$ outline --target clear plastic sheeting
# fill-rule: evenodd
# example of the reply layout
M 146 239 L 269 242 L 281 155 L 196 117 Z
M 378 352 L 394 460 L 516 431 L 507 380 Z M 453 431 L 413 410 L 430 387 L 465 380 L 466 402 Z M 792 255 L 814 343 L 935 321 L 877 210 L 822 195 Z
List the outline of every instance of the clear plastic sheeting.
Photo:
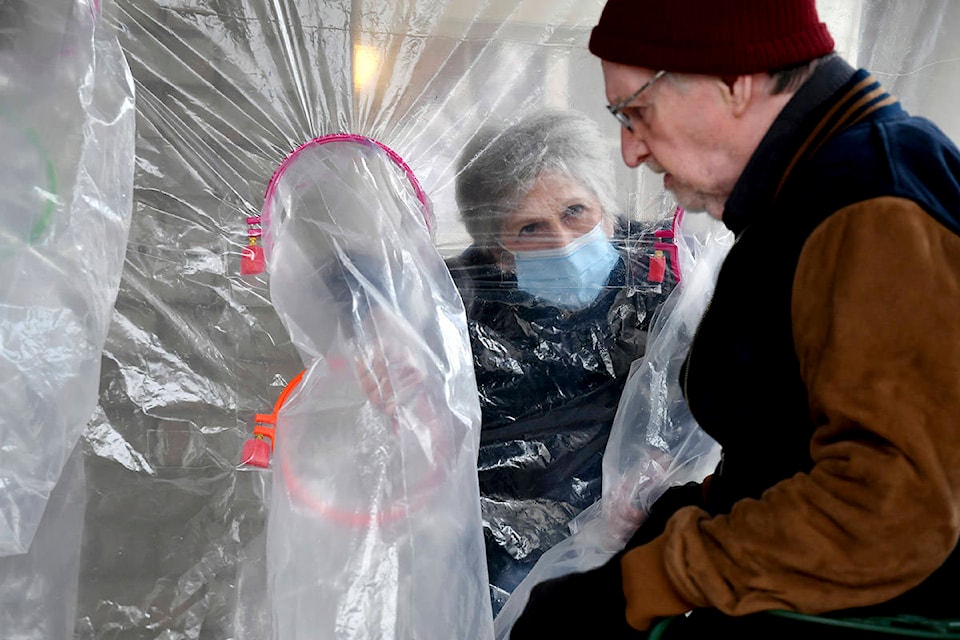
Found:
M 531 589 L 539 582 L 566 574 L 596 568 L 619 551 L 645 518 L 650 507 L 669 487 L 701 480 L 713 471 L 720 458 L 720 446 L 697 425 L 685 403 L 679 381 L 679 371 L 699 321 L 708 303 L 723 259 L 733 243 L 733 235 L 717 221 L 712 220 L 700 234 L 679 234 L 678 244 L 683 270 L 681 282 L 664 305 L 650 332 L 648 350 L 633 366 L 623 392 L 604 456 L 602 498 L 579 515 L 572 525 L 572 535 L 551 547 L 514 591 L 495 619 L 496 638 L 505 640 L 527 602 Z
M 453 196 L 457 157 L 474 134 L 487 124 L 512 121 L 522 113 L 546 106 L 579 108 L 607 127 L 601 143 L 616 158 L 616 125 L 605 111 L 599 66 L 583 46 L 603 2 L 525 0 L 509 3 L 446 1 L 391 3 L 358 1 L 114 0 L 103 4 L 104 15 L 117 33 L 136 81 L 138 118 L 134 216 L 123 277 L 104 356 L 100 405 L 84 437 L 88 491 L 77 617 L 77 638 L 186 639 L 269 638 L 266 527 L 274 473 L 237 464 L 257 414 L 268 412 L 287 383 L 305 367 L 297 347 L 273 306 L 266 274 L 241 275 L 241 258 L 251 231 L 246 219 L 259 215 L 271 175 L 292 150 L 317 137 L 340 133 L 374 138 L 400 154 L 416 175 L 435 213 L 430 233 L 441 256 L 457 254 L 469 244 Z M 617 198 L 625 215 L 636 216 L 636 174 L 620 167 Z
M 699 480 L 713 472 L 720 458 L 720 448 L 712 438 L 699 428 L 691 414 L 682 392 L 680 371 L 700 320 L 709 302 L 722 261 L 735 238 L 720 222 L 710 219 L 705 233 L 683 235 L 680 245 L 689 262 L 680 290 L 664 305 L 651 332 L 650 349 L 634 364 L 624 390 L 604 456 L 602 514 L 617 538 L 624 543 L 645 519 L 651 506 L 668 487 Z
M 545 550 L 569 535 L 568 522 L 600 497 L 602 456 L 632 361 L 643 355 L 648 339 L 646 330 L 677 282 L 668 267 L 657 276 L 657 254 L 674 245 L 657 237 L 656 233 L 672 234 L 670 217 L 654 223 L 622 220 L 615 224 L 612 255 L 617 259 L 595 301 L 573 312 L 534 298 L 506 274 L 471 252 L 469 263 L 449 261 L 456 280 L 469 303 L 470 334 L 483 415 L 483 433 L 478 464 L 491 585 L 495 605 L 503 601 Z M 582 289 L 579 281 L 564 278 L 565 288 L 576 296 Z
M 274 637 L 283 640 L 318 638 L 492 638 L 492 618 L 487 590 L 476 468 L 480 415 L 462 302 L 428 232 L 425 203 L 418 200 L 414 182 L 384 148 L 365 138 L 332 135 L 301 148 L 282 166 L 270 187 L 264 213 L 271 298 L 304 361 L 307 373 L 277 414 L 273 491 L 267 528 L 269 601 L 273 613 Z
M 95 4 L 80 0 L 73 2 L 12 2 L 0 6 L 0 143 L 5 151 L 0 161 L 0 402 L 4 408 L 0 421 L 0 557 L 28 552 L 51 493 L 96 404 L 102 350 L 118 288 L 131 215 L 134 144 L 133 84 L 116 36 L 101 26 Z
M 931 118 L 953 141 L 960 140 L 960 117 L 956 107 L 960 99 L 960 43 L 954 36 L 960 26 L 960 4 L 950 0 L 925 0 L 921 3 L 906 3 L 895 0 L 863 0 L 859 55 L 854 61 L 870 70 L 891 94 L 896 96 L 910 113 Z
M 81 551 L 81 538 L 86 498 L 86 487 L 82 451 L 78 446 L 67 460 L 56 486 L 51 492 L 42 517 L 28 552 L 0 558 L 0 629 L 5 640 L 69 640 L 74 638 L 74 618 L 77 605 Z

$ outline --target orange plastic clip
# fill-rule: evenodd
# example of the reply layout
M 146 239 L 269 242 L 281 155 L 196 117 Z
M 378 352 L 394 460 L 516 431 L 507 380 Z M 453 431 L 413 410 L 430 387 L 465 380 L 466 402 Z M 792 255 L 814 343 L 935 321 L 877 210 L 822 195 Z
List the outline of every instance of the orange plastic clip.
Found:
M 305 369 L 292 379 L 280 394 L 271 414 L 255 414 L 254 437 L 247 440 L 244 444 L 241 454 L 241 465 L 249 465 L 264 468 L 269 467 L 270 458 L 275 445 L 277 416 L 287 398 L 300 382 L 305 372 Z

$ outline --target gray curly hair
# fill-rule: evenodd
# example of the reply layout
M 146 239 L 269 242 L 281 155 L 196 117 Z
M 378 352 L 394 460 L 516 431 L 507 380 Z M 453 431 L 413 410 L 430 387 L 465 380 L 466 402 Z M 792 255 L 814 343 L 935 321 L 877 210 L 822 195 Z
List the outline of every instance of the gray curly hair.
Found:
M 456 182 L 456 198 L 462 220 L 474 242 L 483 245 L 496 244 L 503 220 L 516 209 L 542 173 L 557 172 L 579 182 L 591 191 L 600 204 L 604 217 L 613 218 L 615 209 L 613 172 L 611 156 L 604 147 L 599 129 L 595 121 L 576 111 L 551 109 L 537 112 L 506 128 L 481 130 L 467 145 L 460 157 Z

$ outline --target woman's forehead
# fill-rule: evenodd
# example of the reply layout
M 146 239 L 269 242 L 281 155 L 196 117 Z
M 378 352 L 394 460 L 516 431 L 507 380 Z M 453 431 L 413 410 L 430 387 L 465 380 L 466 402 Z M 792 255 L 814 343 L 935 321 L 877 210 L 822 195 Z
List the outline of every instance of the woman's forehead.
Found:
M 545 170 L 536 177 L 526 195 L 521 202 L 533 199 L 562 199 L 570 197 L 582 197 L 586 195 L 592 195 L 591 191 L 580 179 L 558 170 Z
M 575 178 L 562 174 L 552 172 L 540 176 L 520 202 L 507 216 L 508 223 L 522 219 L 537 217 L 561 217 L 565 212 L 566 208 L 574 204 L 583 204 L 587 210 L 596 210 L 599 214 L 599 204 L 591 190 Z

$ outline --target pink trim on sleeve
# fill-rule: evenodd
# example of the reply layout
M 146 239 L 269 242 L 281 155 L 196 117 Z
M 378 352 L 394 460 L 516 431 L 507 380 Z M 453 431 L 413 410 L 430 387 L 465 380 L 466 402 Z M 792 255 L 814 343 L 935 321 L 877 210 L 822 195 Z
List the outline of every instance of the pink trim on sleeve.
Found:
M 274 172 L 269 182 L 265 193 L 262 214 L 264 228 L 269 229 L 273 197 L 280 179 L 292 161 L 304 150 L 310 147 L 336 141 L 350 141 L 365 144 L 374 144 L 383 150 L 406 174 L 418 199 L 424 205 L 424 220 L 429 230 L 430 224 L 427 212 L 429 206 L 426 195 L 413 172 L 403 159 L 393 150 L 377 140 L 362 135 L 338 133 L 321 136 L 302 144 L 289 154 L 277 168 Z

